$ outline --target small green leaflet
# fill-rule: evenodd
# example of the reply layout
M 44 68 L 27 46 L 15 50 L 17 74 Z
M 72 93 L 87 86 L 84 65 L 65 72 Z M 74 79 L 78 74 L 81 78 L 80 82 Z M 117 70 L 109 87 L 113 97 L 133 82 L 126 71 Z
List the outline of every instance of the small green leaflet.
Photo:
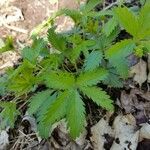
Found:
M 76 91 L 78 90 L 74 90 L 70 93 L 72 93 L 69 100 L 69 104 L 68 104 L 66 117 L 67 119 L 68 125 L 70 128 L 70 134 L 73 139 L 76 139 L 74 138 L 79 137 L 79 135 L 82 131 L 84 127 L 85 119 L 86 121 L 85 116 L 85 109 L 84 104 L 78 92 Z
M 85 60 L 85 62 L 83 66 L 85 71 L 93 70 L 97 68 L 101 62 L 101 61 L 103 57 L 103 55 L 101 51 L 92 51 L 89 55 Z
M 93 40 L 85 40 L 87 41 L 83 41 L 79 44 L 74 47 L 73 51 L 70 52 L 70 59 L 73 63 L 74 62 L 77 60 L 81 53 L 82 52 L 88 51 L 90 48 L 93 48 L 91 47 L 96 45 L 96 42 Z
M 150 10 L 150 1 L 146 1 L 145 5 L 141 8 L 139 15 L 139 19 L 140 25 L 139 35 L 140 39 L 149 38 L 150 38 L 150 12 L 149 14 Z
M 12 129 L 14 126 L 14 125 L 16 118 L 19 113 L 17 109 L 16 108 L 16 103 L 12 102 L 0 102 L 0 107 L 3 108 L 2 112 L 0 114 L 0 118 L 2 118 L 2 122 L 0 126 L 1 126 L 2 130 L 3 129 L 6 127 L 10 126 Z
M 118 23 L 115 18 L 116 17 L 111 17 L 113 18 L 109 19 L 107 23 L 106 22 L 102 29 L 102 32 L 107 36 L 109 36 L 115 29 L 118 25 Z
M 85 14 L 93 9 L 95 9 L 93 8 L 102 2 L 102 0 L 89 0 L 87 4 L 86 4 L 82 10 L 83 13 Z
M 140 25 L 139 27 L 139 21 L 137 16 L 126 7 L 120 8 L 122 7 L 118 7 L 114 9 L 114 13 L 116 18 L 119 22 L 124 28 L 125 30 L 136 38 L 137 35 L 140 29 L 139 30 Z
M 73 19 L 74 22 L 77 23 L 81 20 L 79 19 L 82 19 L 82 15 L 80 11 L 72 9 L 73 10 L 67 9 L 63 9 L 59 11 L 59 15 L 57 16 L 63 15 L 61 14 L 66 14 L 64 15 L 68 16 Z
M 114 109 L 114 107 L 112 103 L 112 99 L 111 101 L 109 94 L 108 96 L 106 92 L 101 90 L 100 88 L 94 87 L 82 87 L 80 88 L 82 92 L 90 98 L 98 105 L 108 110 L 109 110 L 113 111 Z
M 102 68 L 98 68 L 92 71 L 87 71 L 79 75 L 79 77 L 77 79 L 76 84 L 79 86 L 90 86 L 95 85 L 99 82 L 103 80 L 107 77 L 108 73 L 107 70 L 106 70 Z
M 53 124 L 57 121 L 58 121 L 64 117 L 66 113 L 67 103 L 69 99 L 67 98 L 70 97 L 70 93 L 67 91 L 63 91 L 65 92 L 60 92 L 60 94 L 58 96 L 53 102 L 45 115 L 43 120 L 43 124 L 45 124 L 45 126 L 51 125 Z
M 44 75 L 45 84 L 50 88 L 59 89 L 68 89 L 73 86 L 73 85 L 75 81 L 74 77 L 71 73 L 59 71 L 55 72 L 51 71 L 51 72 L 45 74 L 47 75 Z
M 40 92 L 35 95 L 30 98 L 32 99 L 29 99 L 29 103 L 28 107 L 29 107 L 28 111 L 30 115 L 32 115 L 36 113 L 36 111 L 37 113 L 41 105 L 47 101 L 50 97 L 50 94 L 53 92 L 49 90 L 47 90 L 45 91 Z
M 111 65 L 114 65 L 112 66 L 116 67 L 117 70 L 120 75 L 124 78 L 126 78 L 128 74 L 128 63 L 126 59 L 126 57 L 130 55 L 132 52 L 133 54 L 133 50 L 135 47 L 135 45 L 133 41 L 129 39 L 130 40 L 124 40 L 115 44 L 108 49 L 105 54 L 106 58 L 110 61 Z
M 112 68 L 114 69 L 109 69 L 109 73 L 107 77 L 103 82 L 105 84 L 109 86 L 109 87 L 122 88 L 123 86 L 123 80 L 121 80 L 119 75 L 116 74 L 116 69 Z
M 49 29 L 48 32 L 48 39 L 51 44 L 53 47 L 54 48 L 57 50 L 59 50 L 61 52 L 66 50 L 66 39 L 60 34 L 55 32 L 54 27 L 53 27 Z
M 42 54 L 47 53 L 48 55 L 48 50 L 46 48 L 46 43 L 43 39 L 39 38 L 40 39 L 34 39 L 34 40 L 31 47 L 25 47 L 22 51 L 22 55 L 24 59 L 26 59 L 32 63 L 36 63 L 37 59 L 41 53 Z
M 0 53 L 7 52 L 5 51 L 13 50 L 14 49 L 13 42 L 13 38 L 11 36 L 7 36 L 4 44 L 1 42 L 0 45 L 1 43 L 0 48 Z
M 36 114 L 37 120 L 39 123 L 42 119 L 43 120 L 44 117 L 48 110 L 51 106 L 52 103 L 56 100 L 57 96 L 57 92 L 56 92 L 52 94 L 48 97 L 49 98 L 45 100 L 47 101 L 43 101 L 42 105 L 40 106 Z

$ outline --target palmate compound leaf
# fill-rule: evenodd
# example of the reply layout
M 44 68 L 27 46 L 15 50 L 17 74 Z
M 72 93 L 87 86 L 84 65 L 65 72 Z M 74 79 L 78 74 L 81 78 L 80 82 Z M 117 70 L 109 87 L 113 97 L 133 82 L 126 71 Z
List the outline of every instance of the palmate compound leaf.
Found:
M 138 33 L 140 29 L 139 21 L 137 16 L 126 7 L 118 7 L 114 9 L 114 13 L 116 18 L 126 31 L 132 35 L 136 38 L 136 36 Z
M 108 96 L 107 93 L 101 89 L 93 86 L 94 87 L 86 87 L 82 86 L 84 87 L 80 87 L 80 90 L 89 98 L 94 101 L 97 105 L 102 107 L 108 110 L 113 111 L 114 107 L 112 103 L 112 99 L 111 101 L 109 94 Z
M 68 102 L 67 112 L 66 116 L 68 124 L 70 130 L 70 134 L 73 139 L 74 139 L 79 136 L 82 131 L 84 127 L 85 119 L 86 121 L 85 116 L 85 111 L 84 104 L 77 90 L 73 90 Z
M 90 86 L 95 85 L 100 81 L 104 80 L 107 76 L 108 75 L 108 71 L 102 68 L 98 68 L 92 71 L 87 71 L 83 73 L 81 73 L 77 79 L 76 84 L 79 86 Z
M 97 68 L 101 62 L 101 61 L 103 57 L 103 55 L 101 51 L 92 51 L 89 55 L 85 60 L 85 62 L 83 66 L 85 71 L 93 70 Z
M 135 44 L 132 39 L 128 39 L 126 40 L 122 40 L 122 41 L 117 43 L 113 45 L 106 51 L 105 56 L 109 61 L 111 65 L 115 67 L 117 71 L 121 76 L 121 77 L 126 78 L 128 75 L 128 66 L 127 57 L 131 54 L 133 53 L 133 49 L 135 48 Z
M 75 81 L 74 77 L 71 73 L 59 71 L 55 72 L 56 71 L 52 71 L 47 73 L 43 76 L 43 78 L 45 81 L 46 86 L 50 87 L 48 88 L 61 89 L 68 89 L 73 85 Z

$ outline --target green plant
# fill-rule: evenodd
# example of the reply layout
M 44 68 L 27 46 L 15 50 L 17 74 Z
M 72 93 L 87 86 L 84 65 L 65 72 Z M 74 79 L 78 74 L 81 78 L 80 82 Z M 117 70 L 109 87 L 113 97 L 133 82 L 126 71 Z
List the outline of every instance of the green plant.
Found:
M 99 0 L 92 0 L 79 10 L 72 10 L 64 9 L 57 12 L 54 16 L 43 23 L 34 32 L 33 41 L 32 45 L 24 48 L 22 51 L 23 62 L 15 69 L 9 69 L 6 74 L 1 80 L 1 90 L 3 94 L 8 93 L 14 94 L 16 97 L 9 104 L 13 103 L 13 108 L 14 112 L 18 112 L 16 108 L 19 104 L 20 100 L 28 100 L 28 112 L 36 118 L 39 132 L 42 137 L 48 137 L 52 125 L 63 118 L 66 118 L 71 137 L 76 138 L 82 130 L 86 119 L 84 102 L 90 99 L 103 108 L 113 111 L 113 105 L 109 95 L 101 88 L 99 87 L 99 83 L 105 84 L 111 87 L 122 87 L 123 85 L 122 81 L 128 77 L 129 65 L 128 56 L 135 53 L 139 58 L 147 54 L 150 50 L 150 17 L 149 12 L 150 8 L 150 4 L 148 1 L 140 10 L 137 15 L 128 8 L 124 6 L 120 6 L 116 7 L 111 10 L 103 10 L 99 12 L 93 11 L 93 9 L 99 2 Z M 66 15 L 70 17 L 74 20 L 75 24 L 74 28 L 69 31 L 61 33 L 56 33 L 55 18 L 60 15 Z M 118 36 L 123 27 L 130 36 L 130 38 L 119 41 Z M 47 33 L 47 37 L 39 38 L 36 34 L 49 25 L 51 25 Z M 8 126 L 15 122 L 16 113 L 14 114 L 14 118 L 10 117 L 11 113 L 7 112 L 7 116 L 3 116 L 4 120 L 9 118 Z M 6 110 L 8 107 L 6 104 Z

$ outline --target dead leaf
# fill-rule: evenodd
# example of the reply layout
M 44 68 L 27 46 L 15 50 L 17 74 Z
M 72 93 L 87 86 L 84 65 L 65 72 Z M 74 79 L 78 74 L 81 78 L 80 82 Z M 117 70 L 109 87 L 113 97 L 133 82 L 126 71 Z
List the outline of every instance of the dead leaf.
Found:
M 113 126 L 115 134 L 115 141 L 114 141 L 112 146 L 110 150 L 120 150 L 129 149 L 136 150 L 138 143 L 139 133 L 140 132 L 135 130 L 136 128 L 136 121 L 134 117 L 130 114 L 128 115 L 123 116 L 121 115 L 117 116 L 115 119 Z
M 19 54 L 13 51 L 9 51 L 5 52 L 1 54 L 0 55 L 0 75 L 3 74 L 8 67 L 13 67 L 15 63 L 17 63 L 19 58 L 20 58 Z
M 150 139 L 150 124 L 146 123 L 144 123 L 141 128 L 140 131 L 140 141 L 142 141 L 144 139 Z
M 139 64 L 138 62 L 135 66 L 131 67 L 131 69 L 130 73 L 133 74 L 134 78 L 133 76 L 133 80 L 139 84 L 141 86 L 147 79 L 147 65 L 145 61 L 141 59 L 140 58 Z
M 127 94 L 124 90 L 123 92 L 122 90 L 120 99 L 121 107 L 126 111 L 124 112 L 129 113 L 134 112 L 134 110 L 132 98 L 130 94 Z
M 4 24 L 9 24 L 15 22 L 24 20 L 24 19 L 21 9 L 18 8 L 14 6 L 11 6 L 0 10 L 0 26 L 2 26 Z
M 113 132 L 110 126 L 109 125 L 107 120 L 105 120 L 102 118 L 98 123 L 91 128 L 91 132 L 92 136 L 90 137 L 93 147 L 94 145 L 94 150 L 104 150 L 104 145 L 106 141 L 107 143 L 105 136 L 103 136 L 107 134 L 111 137 L 113 136 Z
M 9 143 L 9 137 L 8 133 L 4 130 L 3 129 L 0 133 L 0 150 L 6 150 L 6 148 Z
M 120 107 L 124 109 L 126 113 L 134 113 L 135 119 L 136 117 L 137 124 L 145 123 L 147 121 L 147 117 L 150 116 L 150 110 L 149 112 L 150 102 L 150 92 L 148 91 L 146 92 L 142 90 L 140 90 L 136 88 L 132 89 L 131 89 L 130 93 L 126 93 L 125 91 L 122 91 L 120 99 L 120 102 L 118 99 L 117 103 L 119 106 Z
M 150 53 L 148 56 L 148 72 L 149 70 L 148 79 L 148 83 L 150 83 Z
M 58 3 L 58 0 L 49 0 L 50 4 L 53 4 Z

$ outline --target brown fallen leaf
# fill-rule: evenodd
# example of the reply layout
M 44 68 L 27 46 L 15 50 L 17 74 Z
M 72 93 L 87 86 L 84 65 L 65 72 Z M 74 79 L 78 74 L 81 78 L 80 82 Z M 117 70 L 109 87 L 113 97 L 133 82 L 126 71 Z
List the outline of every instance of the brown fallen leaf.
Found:
M 150 53 L 148 56 L 148 72 L 149 70 L 148 79 L 148 83 L 150 83 Z
M 135 66 L 131 67 L 130 75 L 131 73 L 134 77 L 133 78 L 133 80 L 139 84 L 141 86 L 147 79 L 147 65 L 145 61 L 141 59 L 140 58 L 139 64 L 138 62 Z
M 9 143 L 9 137 L 8 133 L 4 130 L 3 129 L 0 133 L 0 150 L 5 150 Z
M 3 24 L 8 24 L 19 21 L 23 21 L 24 19 L 21 9 L 18 8 L 14 6 L 10 6 L 10 7 L 0 9 L 0 26 L 5 25 Z
M 132 99 L 133 97 L 129 94 L 128 94 L 124 91 L 121 92 L 120 102 L 121 106 L 125 111 L 127 113 L 135 112 L 134 111 L 134 107 Z
M 126 113 L 134 113 L 135 119 L 136 117 L 137 124 L 145 123 L 150 115 L 149 106 L 150 108 L 150 92 L 148 91 L 146 92 L 142 90 L 135 88 L 133 89 L 131 89 L 130 93 L 126 93 L 126 91 L 122 91 L 120 99 L 121 100 L 117 102 L 118 106 L 124 109 Z
M 144 139 L 150 139 L 150 124 L 149 123 L 146 123 L 142 124 L 142 126 L 140 130 L 140 141 L 142 141 Z
M 90 139 L 94 148 L 94 150 L 105 150 L 104 145 L 107 141 L 105 137 L 105 135 L 109 135 L 109 137 L 113 137 L 114 133 L 113 135 L 113 131 L 109 125 L 108 120 L 106 120 L 102 118 L 98 123 L 91 128 L 91 132 L 92 136 L 91 135 Z
M 8 67 L 13 67 L 15 63 L 17 63 L 19 58 L 20 58 L 19 54 L 14 51 L 9 51 L 5 52 L 1 54 L 0 55 L 0 75 L 3 74 Z
M 123 116 L 121 115 L 117 116 L 114 121 L 113 126 L 115 135 L 115 139 L 112 146 L 110 150 L 122 150 L 127 149 L 136 150 L 138 144 L 139 132 L 140 131 L 136 131 L 136 121 L 134 117 L 130 114 Z

